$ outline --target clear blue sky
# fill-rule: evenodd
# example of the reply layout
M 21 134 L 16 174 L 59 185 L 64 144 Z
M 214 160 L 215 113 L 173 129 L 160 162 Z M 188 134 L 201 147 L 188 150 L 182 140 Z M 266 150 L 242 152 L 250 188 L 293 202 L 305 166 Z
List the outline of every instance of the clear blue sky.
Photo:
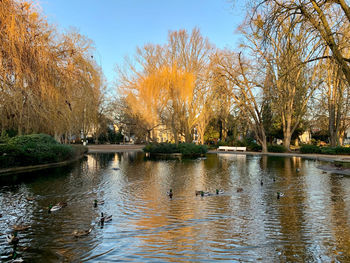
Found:
M 238 0 L 234 1 L 226 0 L 39 0 L 40 5 L 49 22 L 58 26 L 61 31 L 70 27 L 75 27 L 83 34 L 93 40 L 97 51 L 95 57 L 98 64 L 102 64 L 103 71 L 108 81 L 112 82 L 116 79 L 115 65 L 122 65 L 125 55 L 133 56 L 137 46 L 142 46 L 147 43 L 161 44 L 167 41 L 168 31 L 183 29 L 190 31 L 195 27 L 199 28 L 203 36 L 208 37 L 210 41 L 220 48 L 233 48 L 237 46 L 238 37 L 235 33 L 237 27 L 243 20 L 245 13 L 242 2 Z

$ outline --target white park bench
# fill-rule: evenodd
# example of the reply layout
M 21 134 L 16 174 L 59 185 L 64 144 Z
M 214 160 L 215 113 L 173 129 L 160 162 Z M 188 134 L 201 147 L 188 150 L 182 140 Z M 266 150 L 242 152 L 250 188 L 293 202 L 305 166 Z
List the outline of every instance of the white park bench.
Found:
M 225 146 L 219 146 L 218 151 L 241 151 L 245 152 L 246 151 L 246 147 L 241 147 Z

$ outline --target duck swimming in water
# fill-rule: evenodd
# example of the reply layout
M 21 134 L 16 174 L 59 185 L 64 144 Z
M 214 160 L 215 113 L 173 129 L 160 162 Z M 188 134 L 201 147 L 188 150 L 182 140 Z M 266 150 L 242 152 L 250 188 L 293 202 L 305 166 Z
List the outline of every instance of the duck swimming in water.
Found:
M 284 194 L 280 192 L 277 192 L 277 199 L 281 199 L 279 198 L 284 196 Z
M 58 203 L 54 206 L 50 205 L 49 207 L 49 211 L 48 211 L 49 213 L 57 211 L 61 209 L 66 206 L 67 206 L 67 203 L 65 202 L 60 202 Z
M 168 193 L 167 191 L 167 195 L 171 198 L 173 197 L 173 192 L 171 188 Z
M 243 192 L 243 188 L 237 188 L 237 192 Z
M 12 229 L 16 231 L 23 231 L 28 229 L 32 227 L 29 225 L 15 225 L 11 227 L 13 228 Z
M 103 200 L 99 201 L 95 199 L 94 202 L 94 207 L 97 207 L 99 205 L 103 205 L 104 203 L 104 201 Z
M 105 222 L 108 222 L 112 220 L 112 215 L 107 216 L 103 214 L 105 213 L 101 212 L 101 214 L 100 221 L 99 221 L 101 225 L 104 225 Z
M 92 228 L 91 228 L 87 230 L 75 230 L 73 233 L 73 235 L 77 238 L 89 235 L 92 230 Z
M 216 189 L 216 195 L 222 194 L 225 192 L 221 189 Z
M 10 234 L 6 236 L 7 241 L 9 245 L 12 245 L 17 246 L 18 242 L 19 242 L 19 238 L 17 236 L 17 231 L 16 231 L 12 234 Z

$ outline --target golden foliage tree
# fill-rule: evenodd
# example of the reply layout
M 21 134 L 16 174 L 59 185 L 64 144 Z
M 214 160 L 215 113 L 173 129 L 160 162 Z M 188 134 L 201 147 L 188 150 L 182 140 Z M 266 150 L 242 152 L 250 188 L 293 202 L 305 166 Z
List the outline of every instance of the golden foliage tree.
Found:
M 101 72 L 91 56 L 92 46 L 90 41 L 78 33 L 73 31 L 63 35 L 59 34 L 46 21 L 32 2 L 26 1 L 3 0 L 0 4 L 0 39 L 1 43 L 0 50 L 0 103 L 1 130 L 16 129 L 18 134 L 26 133 L 41 132 L 52 134 L 59 139 L 65 134 L 65 139 L 70 134 L 79 134 L 82 129 L 84 134 L 96 121 L 101 82 Z

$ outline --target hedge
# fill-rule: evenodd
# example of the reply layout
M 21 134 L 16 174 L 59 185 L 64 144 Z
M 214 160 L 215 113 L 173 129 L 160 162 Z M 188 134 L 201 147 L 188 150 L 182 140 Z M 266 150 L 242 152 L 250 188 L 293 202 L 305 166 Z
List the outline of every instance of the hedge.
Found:
M 87 148 L 82 146 L 73 147 L 69 145 L 64 145 L 60 144 L 52 137 L 46 134 L 33 134 L 31 135 L 26 135 L 14 137 L 8 140 L 7 143 L 0 144 L 0 168 L 6 168 L 20 166 L 25 166 L 42 164 L 60 162 L 68 160 L 80 155 L 88 150 Z
M 165 153 L 163 154 L 179 153 L 183 154 L 185 156 L 196 156 L 204 154 L 208 151 L 207 146 L 203 145 L 198 145 L 190 143 L 181 143 L 177 145 L 176 144 L 166 143 L 151 143 L 146 145 L 143 149 L 144 152 L 155 153 Z
M 331 147 L 327 146 L 328 147 L 322 147 L 314 145 L 302 145 L 300 148 L 300 152 L 303 153 L 317 153 L 321 154 L 338 155 L 342 155 L 340 154 L 346 155 L 350 154 L 350 147 L 343 147 L 339 146 L 335 147 Z

